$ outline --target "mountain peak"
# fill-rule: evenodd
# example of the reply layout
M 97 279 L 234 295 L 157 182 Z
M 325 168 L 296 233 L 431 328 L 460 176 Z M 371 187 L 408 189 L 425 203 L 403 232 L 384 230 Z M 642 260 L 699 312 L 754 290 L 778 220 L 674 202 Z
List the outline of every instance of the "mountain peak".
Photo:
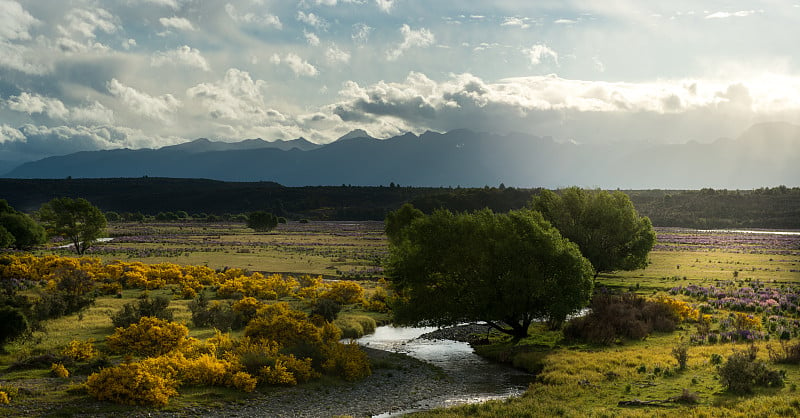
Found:
M 373 137 L 368 134 L 365 130 L 361 129 L 355 129 L 344 135 L 338 138 L 336 141 L 340 141 L 345 140 L 360 138 L 374 139 Z

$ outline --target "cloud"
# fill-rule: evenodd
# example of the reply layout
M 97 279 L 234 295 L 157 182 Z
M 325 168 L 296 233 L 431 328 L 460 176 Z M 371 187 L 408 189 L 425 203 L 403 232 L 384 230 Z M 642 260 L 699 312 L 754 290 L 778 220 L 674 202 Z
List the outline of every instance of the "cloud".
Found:
M 319 30 L 325 31 L 328 27 L 328 24 L 326 20 L 313 13 L 306 13 L 302 11 L 298 11 L 297 16 L 297 20 L 305 24 L 313 27 Z
M 107 83 L 107 88 L 110 94 L 119 99 L 132 111 L 147 118 L 157 120 L 166 121 L 181 105 L 180 101 L 170 94 L 167 94 L 157 97 L 152 96 L 125 85 L 114 78 Z
M 419 47 L 426 47 L 431 45 L 435 42 L 435 38 L 432 32 L 424 28 L 414 31 L 409 25 L 405 24 L 400 29 L 404 41 L 401 43 L 394 49 L 387 51 L 387 59 L 391 61 L 398 59 L 406 51 L 412 48 Z
M 166 28 L 172 28 L 187 31 L 194 31 L 196 30 L 192 23 L 188 19 L 180 17 L 175 17 L 167 18 L 161 17 L 163 18 L 159 18 L 159 22 Z
M 311 64 L 305 61 L 297 55 L 293 53 L 290 53 L 285 56 L 283 60 L 289 67 L 293 71 L 296 76 L 301 76 L 312 77 L 318 75 L 318 70 Z
M 370 33 L 375 29 L 363 23 L 359 23 L 352 25 L 351 39 L 354 41 L 353 42 L 359 45 L 364 45 L 368 42 Z
M 339 48 L 338 48 L 336 44 L 331 44 L 327 49 L 325 53 L 326 60 L 329 65 L 345 64 L 349 62 L 350 58 L 350 53 Z
M 114 123 L 114 118 L 113 111 L 105 107 L 100 103 L 96 101 L 86 106 L 77 106 L 69 108 L 59 99 L 26 92 L 23 92 L 16 96 L 11 96 L 5 103 L 6 107 L 13 111 L 25 113 L 29 115 L 40 114 L 46 115 L 50 119 L 85 123 L 104 124 Z
M 543 59 L 547 58 L 552 59 L 557 66 L 558 64 L 558 54 L 554 50 L 543 44 L 534 44 L 531 48 L 523 50 L 529 57 L 532 65 L 536 66 L 542 63 Z
M 4 0 L 0 0 L 0 41 L 7 40 L 27 40 L 32 39 L 28 29 L 40 22 L 35 18 L 18 3 L 14 1 Z
M 390 13 L 396 2 L 396 0 L 375 0 L 375 1 L 377 5 L 380 10 L 386 13 Z
M 530 24 L 527 22 L 531 19 L 528 18 L 512 17 L 506 17 L 501 25 L 501 26 L 505 26 L 518 27 L 522 29 L 526 29 L 530 27 Z
M 202 83 L 188 89 L 186 93 L 189 98 L 198 99 L 212 119 L 249 124 L 258 124 L 279 116 L 276 112 L 265 107 L 263 92 L 267 84 L 261 80 L 254 81 L 248 72 L 237 69 L 231 67 L 226 73 L 223 79 L 215 83 Z
M 320 41 L 319 37 L 315 34 L 311 32 L 308 32 L 304 30 L 304 35 L 306 40 L 308 44 L 314 46 L 318 46 L 320 42 Z
M 186 45 L 185 45 L 173 50 L 154 53 L 151 58 L 151 66 L 156 67 L 160 67 L 166 65 L 183 65 L 200 69 L 204 71 L 210 71 L 210 66 L 198 49 L 192 48 Z
M 119 28 L 118 19 L 105 9 L 99 8 L 90 10 L 86 9 L 73 9 L 65 16 L 66 26 L 58 25 L 59 32 L 66 36 L 77 35 L 87 38 L 96 38 L 96 32 L 101 31 L 108 34 L 116 32 Z
M 746 17 L 756 13 L 756 10 L 748 10 L 744 11 L 739 11 L 730 13 L 728 12 L 716 12 L 705 16 L 705 19 L 722 19 L 732 17 Z
M 228 2 L 225 6 L 225 10 L 229 17 L 236 22 L 251 24 L 257 24 L 280 30 L 284 27 L 278 16 L 269 13 L 265 13 L 260 15 L 251 12 L 243 13 L 238 13 L 235 6 Z
M 177 0 L 138 0 L 142 3 L 147 3 L 168 7 L 174 10 L 178 10 L 181 6 L 179 1 Z

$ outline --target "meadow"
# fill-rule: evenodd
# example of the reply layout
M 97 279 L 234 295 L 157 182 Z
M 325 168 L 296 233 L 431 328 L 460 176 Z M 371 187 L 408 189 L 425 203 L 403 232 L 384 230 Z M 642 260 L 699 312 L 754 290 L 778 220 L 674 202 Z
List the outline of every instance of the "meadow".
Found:
M 646 269 L 599 275 L 595 287 L 649 297 L 668 297 L 703 315 L 681 322 L 674 332 L 656 332 L 642 339 L 618 339 L 608 346 L 566 339 L 561 331 L 550 331 L 540 324 L 530 337 L 515 345 L 500 336 L 493 336 L 489 345 L 477 346 L 478 353 L 538 373 L 538 379 L 521 398 L 422 413 L 439 416 L 654 416 L 749 416 L 762 414 L 795 415 L 800 413 L 800 368 L 797 364 L 777 363 L 771 354 L 800 340 L 800 235 L 761 234 L 657 228 L 658 241 Z M 381 292 L 382 268 L 388 249 L 381 222 L 292 222 L 267 233 L 255 233 L 240 223 L 148 222 L 109 224 L 109 241 L 100 243 L 87 254 L 104 264 L 141 262 L 149 266 L 170 263 L 180 266 L 198 266 L 222 276 L 225 271 L 258 272 L 266 277 L 278 272 L 283 277 L 320 276 L 331 279 L 357 280 L 365 292 L 364 301 Z M 175 323 L 192 324 L 187 286 L 165 283 L 148 289 L 128 287 L 98 297 L 86 311 L 45 322 L 45 329 L 28 339 L 8 345 L 8 353 L 0 356 L 0 390 L 14 388 L 17 399 L 10 404 L 46 404 L 66 415 L 81 410 L 113 413 L 130 407 L 92 400 L 81 386 L 86 377 L 76 373 L 66 379 L 55 377 L 49 363 L 39 368 L 8 370 L 8 366 L 24 359 L 62 351 L 72 341 L 94 341 L 100 351 L 106 350 L 105 338 L 114 332 L 111 316 L 143 296 L 169 298 Z M 754 345 L 757 349 L 756 357 L 785 375 L 783 387 L 754 388 L 753 393 L 741 395 L 726 392 L 718 376 L 718 366 L 733 353 Z M 250 395 L 224 386 L 182 388 L 166 407 L 169 412 L 200 406 L 206 407 L 245 400 Z M 385 312 L 370 311 L 363 303 L 345 304 L 338 326 L 366 329 L 390 319 Z M 327 390 L 341 384 L 337 376 L 325 376 L 305 385 L 311 391 Z M 208 282 L 202 287 L 189 287 L 223 303 L 227 298 L 215 295 L 226 281 Z M 214 328 L 189 326 L 188 336 L 202 341 L 215 338 Z M 309 311 L 312 303 L 299 297 L 275 295 L 274 299 L 288 302 L 294 308 Z M 34 253 L 39 257 L 54 255 L 70 257 L 70 249 L 54 247 Z M 673 351 L 678 347 L 686 347 L 685 368 L 680 368 Z M 620 406 L 620 402 L 641 401 L 635 406 Z M 242 329 L 230 333 L 234 339 L 243 336 Z

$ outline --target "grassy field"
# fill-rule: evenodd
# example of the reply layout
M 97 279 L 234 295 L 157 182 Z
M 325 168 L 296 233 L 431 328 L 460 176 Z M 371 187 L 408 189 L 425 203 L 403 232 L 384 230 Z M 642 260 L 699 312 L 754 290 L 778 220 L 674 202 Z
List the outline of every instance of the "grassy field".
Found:
M 744 342 L 689 345 L 687 369 L 678 371 L 672 349 L 689 342 L 698 331 L 695 323 L 683 323 L 676 332 L 652 335 L 641 341 L 622 341 L 611 346 L 596 346 L 564 341 L 559 333 L 540 328 L 517 346 L 498 338 L 492 346 L 479 348 L 488 356 L 515 362 L 517 366 L 540 370 L 539 379 L 522 398 L 423 414 L 441 416 L 627 416 L 748 416 L 770 414 L 790 416 L 800 414 L 800 368 L 795 365 L 771 365 L 786 371 L 786 385 L 781 388 L 757 388 L 754 394 L 741 396 L 724 393 L 711 358 L 715 354 L 724 358 L 748 345 Z M 270 233 L 256 233 L 237 223 L 111 223 L 108 234 L 114 240 L 97 245 L 90 255 L 105 260 L 141 261 L 148 264 L 167 262 L 185 265 L 205 265 L 213 269 L 240 268 L 251 271 L 322 275 L 332 278 L 371 279 L 363 282 L 369 292 L 383 272 L 381 266 L 388 249 L 380 222 L 313 222 L 283 224 Z M 729 292 L 744 288 L 777 290 L 785 295 L 796 295 L 800 286 L 800 236 L 785 236 L 658 229 L 659 241 L 647 269 L 600 275 L 596 286 L 648 295 L 667 294 L 695 305 L 714 304 L 714 299 L 703 299 L 670 289 L 696 286 Z M 8 346 L 10 354 L 0 355 L 0 368 L 26 357 L 59 350 L 71 340 L 93 338 L 102 350 L 104 338 L 113 332 L 110 316 L 142 293 L 138 290 L 125 290 L 120 298 L 102 295 L 86 312 L 47 322 L 45 332 L 35 334 L 35 338 Z M 48 368 L 1 373 L 0 384 L 21 387 L 28 398 L 60 403 L 65 411 L 92 410 L 98 406 L 74 388 L 81 378 L 66 381 L 50 377 Z M 241 393 L 222 388 L 186 390 L 168 406 L 173 410 L 194 405 L 211 405 L 243 398 Z M 680 396 L 685 390 L 696 395 L 699 403 L 687 406 L 672 402 L 659 406 L 634 408 L 617 406 L 619 401 L 655 401 Z M 767 345 L 778 345 L 766 311 L 755 312 L 770 340 L 757 340 L 759 359 L 768 360 Z M 172 300 L 176 321 L 189 323 L 191 317 L 186 298 Z M 730 314 L 729 306 L 711 306 L 715 330 Z M 775 316 L 791 325 L 799 317 L 797 311 L 782 311 Z M 190 328 L 192 337 L 208 338 L 214 331 L 207 328 Z M 69 255 L 69 249 L 53 249 L 39 252 Z M 167 290 L 151 291 L 151 296 L 173 294 Z M 797 342 L 800 329 L 792 328 L 792 341 Z M 350 310 L 342 313 L 361 315 L 365 312 Z M 108 412 L 117 407 L 105 404 L 103 411 Z M 316 386 L 331 383 L 323 380 Z

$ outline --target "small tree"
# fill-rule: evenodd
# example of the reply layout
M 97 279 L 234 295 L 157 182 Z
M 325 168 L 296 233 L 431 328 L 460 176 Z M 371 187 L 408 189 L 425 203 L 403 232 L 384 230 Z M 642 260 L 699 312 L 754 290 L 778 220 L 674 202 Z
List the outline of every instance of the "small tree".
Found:
M 582 253 L 592 264 L 596 273 L 643 268 L 647 265 L 647 257 L 655 242 L 655 235 L 649 218 L 639 216 L 628 196 L 620 191 L 611 192 L 599 190 L 591 191 L 574 187 L 563 190 L 560 195 L 546 189 L 532 201 L 533 209 L 541 212 L 545 219 L 558 229 L 562 235 L 578 245 Z
M 256 211 L 248 214 L 247 219 L 247 227 L 259 232 L 267 232 L 277 227 L 278 223 L 278 218 L 274 214 L 263 211 Z
M 104 234 L 107 223 L 102 211 L 83 198 L 73 199 L 64 197 L 54 199 L 44 204 L 38 212 L 38 216 L 45 225 L 49 234 L 63 237 L 72 243 L 73 247 L 78 255 L 82 255 L 100 237 Z
M 0 248 L 6 248 L 12 246 L 17 249 L 27 249 L 42 244 L 46 241 L 46 234 L 44 228 L 36 222 L 29 216 L 15 210 L 4 200 L 0 199 Z
M 536 212 L 528 210 L 514 211 L 504 214 L 495 214 L 486 209 L 474 213 L 454 214 L 448 211 L 436 211 L 431 215 L 414 219 L 401 233 L 399 242 L 390 242 L 391 255 L 389 269 L 398 298 L 393 307 L 395 322 L 412 324 L 425 323 L 443 326 L 472 321 L 484 321 L 492 327 L 518 339 L 527 336 L 529 326 L 536 318 L 545 318 L 556 324 L 587 304 L 592 290 L 592 267 L 575 245 L 564 238 Z

